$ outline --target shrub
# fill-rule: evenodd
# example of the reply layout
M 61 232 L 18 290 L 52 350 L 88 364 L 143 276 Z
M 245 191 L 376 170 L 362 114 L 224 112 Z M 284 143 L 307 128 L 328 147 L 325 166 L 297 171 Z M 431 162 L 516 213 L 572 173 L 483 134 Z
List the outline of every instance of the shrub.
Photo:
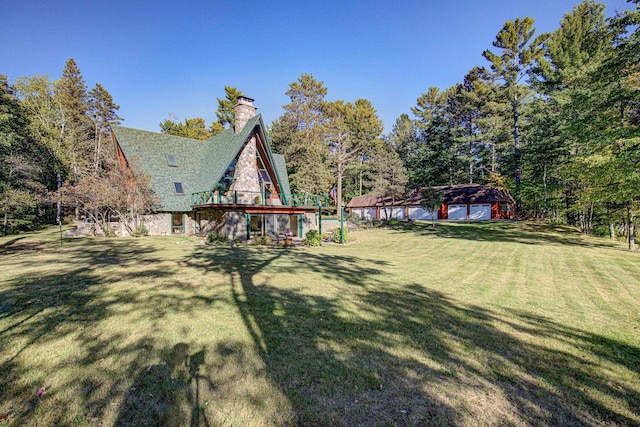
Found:
M 145 225 L 142 224 L 135 228 L 135 229 L 133 232 L 133 237 L 139 237 L 146 236 L 149 234 L 149 230 L 147 229 Z
M 261 236 L 257 238 L 257 242 L 255 242 L 259 245 L 263 245 L 265 246 L 272 245 L 273 241 L 273 239 L 269 236 Z
M 395 227 L 399 225 L 400 221 L 396 218 L 391 218 L 387 220 L 386 223 L 387 226 Z
M 333 232 L 332 237 L 333 242 L 338 243 L 342 242 L 341 241 L 341 230 L 344 230 L 344 243 L 348 243 L 348 229 L 346 226 L 341 229 L 342 228 L 336 228 L 330 231 L 332 231 Z
M 322 236 L 315 230 L 309 230 L 306 234 L 304 244 L 307 246 L 321 246 L 322 240 Z
M 209 244 L 216 246 L 220 246 L 225 245 L 228 243 L 227 239 L 224 235 L 217 233 L 209 233 L 207 237 Z

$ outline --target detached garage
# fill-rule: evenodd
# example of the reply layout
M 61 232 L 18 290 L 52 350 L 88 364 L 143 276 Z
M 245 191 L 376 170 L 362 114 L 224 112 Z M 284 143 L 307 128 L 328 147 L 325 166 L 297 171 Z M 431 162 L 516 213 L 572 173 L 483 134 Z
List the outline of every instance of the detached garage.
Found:
M 458 221 L 469 220 L 473 221 L 480 220 L 513 219 L 513 210 L 514 200 L 507 191 L 477 184 L 457 185 L 433 187 L 443 195 L 443 202 L 437 211 L 431 212 L 423 208 L 420 204 L 421 198 L 420 191 L 416 190 L 405 199 L 401 200 L 370 194 L 353 198 L 348 205 L 350 213 L 357 215 L 366 220 L 371 219 L 386 219 L 395 218 L 399 219 L 430 220 L 434 219 Z

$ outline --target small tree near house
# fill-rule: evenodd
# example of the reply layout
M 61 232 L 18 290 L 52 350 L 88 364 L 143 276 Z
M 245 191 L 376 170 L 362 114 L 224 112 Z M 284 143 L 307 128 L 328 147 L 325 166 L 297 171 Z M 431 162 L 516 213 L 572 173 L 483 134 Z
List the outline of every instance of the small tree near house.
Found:
M 79 207 L 80 211 L 106 235 L 112 235 L 113 231 L 110 227 L 110 221 L 111 217 L 117 217 L 130 235 L 141 235 L 140 231 L 144 229 L 143 215 L 151 212 L 158 201 L 151 189 L 149 176 L 139 172 L 134 163 L 124 170 L 113 168 L 100 175 L 89 175 L 82 178 L 75 184 L 66 183 L 60 190 L 60 199 L 64 204 Z
M 432 187 L 428 187 L 420 190 L 421 198 L 420 205 L 426 210 L 432 212 L 432 226 L 435 227 L 435 219 L 433 213 L 435 211 L 440 207 L 443 201 L 443 197 L 442 193 Z

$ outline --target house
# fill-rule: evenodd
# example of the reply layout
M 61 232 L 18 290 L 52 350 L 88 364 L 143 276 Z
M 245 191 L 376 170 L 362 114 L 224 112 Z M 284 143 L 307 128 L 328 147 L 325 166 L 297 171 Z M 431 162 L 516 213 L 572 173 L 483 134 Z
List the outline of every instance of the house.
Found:
M 150 175 L 152 189 L 160 201 L 157 212 L 146 218 L 146 225 L 151 235 L 184 234 L 206 235 L 211 232 L 223 233 L 227 238 L 244 240 L 259 236 L 278 236 L 290 231 L 301 238 L 308 230 L 320 228 L 319 214 L 328 204 L 328 197 L 291 193 L 284 156 L 272 152 L 266 133 L 266 128 L 251 98 L 241 97 L 234 109 L 235 127 L 204 141 L 117 126 L 112 127 L 112 137 L 120 164 L 126 168 L 133 160 L 142 173 Z
M 482 220 L 513 219 L 513 210 L 514 200 L 508 192 L 483 185 L 475 184 L 441 186 L 433 187 L 443 195 L 443 202 L 437 210 L 432 212 L 424 209 L 420 204 L 421 198 L 420 192 L 416 189 L 408 198 L 396 199 L 369 194 L 353 198 L 348 205 L 349 212 L 359 216 L 364 219 L 406 219 L 429 220 L 435 219 L 446 220 Z

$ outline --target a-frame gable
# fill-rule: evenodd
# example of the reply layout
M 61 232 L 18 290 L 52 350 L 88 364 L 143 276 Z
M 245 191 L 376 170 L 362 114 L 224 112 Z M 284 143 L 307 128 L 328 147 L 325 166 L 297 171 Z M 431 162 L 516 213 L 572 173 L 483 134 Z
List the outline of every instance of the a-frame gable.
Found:
M 218 152 L 218 159 L 224 159 L 225 166 L 217 168 L 218 173 L 209 189 L 211 191 L 219 184 L 229 166 L 238 156 L 248 142 L 253 133 L 256 137 L 257 151 L 272 181 L 276 188 L 276 192 L 281 194 L 287 199 L 290 194 L 288 178 L 283 160 L 278 161 L 274 160 L 276 155 L 272 152 L 265 130 L 266 128 L 262 119 L 262 116 L 258 114 L 247 121 L 247 123 L 240 133 L 231 137 L 232 141 L 229 141 L 227 150 L 223 153 Z M 217 146 L 218 144 L 215 137 L 209 140 Z M 231 129 L 226 132 L 233 132 Z

